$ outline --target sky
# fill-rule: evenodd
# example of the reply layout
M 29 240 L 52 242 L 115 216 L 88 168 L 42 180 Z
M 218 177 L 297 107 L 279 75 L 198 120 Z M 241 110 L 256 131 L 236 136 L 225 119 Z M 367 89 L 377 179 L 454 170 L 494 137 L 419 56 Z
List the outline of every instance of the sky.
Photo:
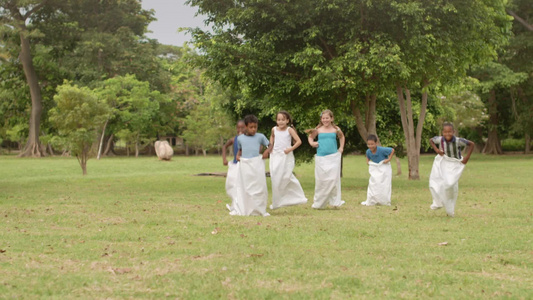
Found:
M 143 9 L 153 9 L 155 12 L 155 17 L 158 20 L 150 23 L 148 30 L 152 32 L 145 34 L 150 38 L 156 39 L 163 44 L 182 46 L 184 42 L 191 40 L 191 36 L 185 32 L 178 32 L 179 27 L 199 27 L 205 29 L 207 29 L 203 22 L 204 20 L 202 16 L 194 17 L 198 9 L 185 5 L 186 0 L 142 0 L 142 5 Z

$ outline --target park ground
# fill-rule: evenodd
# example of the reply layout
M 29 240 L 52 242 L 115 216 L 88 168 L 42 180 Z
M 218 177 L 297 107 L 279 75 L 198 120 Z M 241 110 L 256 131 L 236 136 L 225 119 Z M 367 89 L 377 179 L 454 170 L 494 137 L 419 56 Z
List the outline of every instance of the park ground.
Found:
M 421 181 L 408 181 L 406 160 L 402 160 L 404 174 L 393 178 L 392 207 L 363 207 L 359 203 L 365 200 L 368 174 L 364 156 L 348 156 L 344 159 L 343 196 L 346 204 L 340 208 L 317 211 L 310 208 L 314 186 L 314 164 L 304 164 L 296 167 L 295 171 L 310 202 L 306 205 L 270 211 L 271 217 L 229 217 L 225 204 L 230 202 L 224 191 L 225 178 L 193 176 L 203 172 L 224 172 L 220 157 L 175 157 L 169 162 L 158 161 L 156 157 L 128 158 L 109 158 L 88 161 L 88 176 L 83 176 L 75 158 L 20 159 L 13 156 L 0 156 L 0 298 L 11 299 L 55 298 L 118 299 L 126 298 L 215 299 L 297 299 L 454 298 L 458 299 L 485 298 L 531 299 L 533 295 L 533 224 L 532 220 L 533 180 L 533 155 L 493 156 L 473 155 L 461 179 L 455 218 L 447 217 L 444 211 L 432 211 L 428 180 L 433 156 L 422 156 L 420 165 Z

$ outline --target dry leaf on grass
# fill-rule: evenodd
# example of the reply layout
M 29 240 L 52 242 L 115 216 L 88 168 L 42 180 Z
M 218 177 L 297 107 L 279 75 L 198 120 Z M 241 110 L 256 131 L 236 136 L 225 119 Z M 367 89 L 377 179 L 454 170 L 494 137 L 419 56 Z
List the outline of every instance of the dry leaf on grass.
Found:
M 440 246 L 446 246 L 450 244 L 447 242 L 442 242 L 437 244 Z
M 132 271 L 131 268 L 109 268 L 108 271 L 116 275 L 117 274 L 123 274 L 130 273 Z
M 248 257 L 261 257 L 265 255 L 263 254 L 252 254 L 248 255 Z

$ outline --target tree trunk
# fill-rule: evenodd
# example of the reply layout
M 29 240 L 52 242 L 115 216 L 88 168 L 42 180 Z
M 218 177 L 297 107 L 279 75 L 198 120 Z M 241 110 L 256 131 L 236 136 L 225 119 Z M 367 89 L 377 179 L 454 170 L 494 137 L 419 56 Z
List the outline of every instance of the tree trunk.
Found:
M 138 138 L 135 142 L 135 157 L 138 158 L 139 156 L 139 145 Z
M 106 147 L 103 153 L 104 156 L 108 156 L 110 151 L 112 148 L 114 136 L 115 135 L 111 134 L 107 141 Z
M 102 150 L 105 134 L 105 130 L 108 123 L 109 119 L 107 119 L 104 125 L 101 136 L 99 146 L 97 157 L 97 160 L 99 160 L 101 156 Z
M 126 143 L 126 149 L 127 157 L 131 156 L 130 155 L 129 143 Z
M 21 49 L 19 56 L 30 91 L 31 99 L 32 102 L 30 119 L 29 124 L 29 134 L 28 139 L 24 148 L 19 155 L 19 157 L 41 157 L 45 155 L 42 151 L 39 138 L 41 117 L 42 113 L 42 104 L 41 93 L 36 72 L 32 60 L 30 44 L 29 39 L 25 36 L 27 31 L 24 24 L 23 27 L 20 31 Z
M 510 14 L 510 15 L 514 17 L 515 21 L 516 20 L 526 28 L 527 30 L 532 31 L 533 31 L 533 25 L 530 24 L 525 20 L 519 16 L 513 11 L 509 10 L 506 11 Z
M 377 94 L 368 95 L 368 93 L 365 98 L 365 117 L 363 118 L 360 107 L 357 106 L 355 101 L 353 100 L 349 103 L 352 111 L 353 116 L 355 117 L 357 130 L 365 142 L 369 134 L 373 134 L 376 135 L 376 104 Z
M 76 157 L 82 169 L 82 173 L 84 176 L 87 175 L 87 165 L 88 151 L 89 151 L 88 147 L 84 147 L 81 154 L 76 155 Z
M 84 176 L 87 175 L 87 169 L 86 162 L 83 162 L 81 163 L 82 173 Z
M 397 167 L 397 171 L 396 175 L 401 175 L 402 173 L 401 167 L 401 163 L 400 159 L 396 156 L 395 157 Z
M 185 144 L 185 153 L 186 151 L 185 155 L 188 156 L 189 156 L 189 148 L 187 144 Z
M 420 114 L 416 128 L 416 135 L 415 132 L 415 125 L 413 116 L 411 95 L 410 90 L 397 84 L 397 93 L 400 109 L 402 126 L 406 142 L 405 142 L 407 153 L 409 172 L 409 180 L 420 180 L 419 171 L 419 161 L 421 142 L 422 131 L 426 113 L 428 95 L 426 89 L 429 83 L 425 79 L 422 89 L 422 96 L 420 110 Z
M 529 154 L 530 153 L 531 143 L 531 137 L 530 135 L 526 133 L 525 136 L 525 154 Z
M 48 146 L 48 150 L 50 154 L 50 156 L 54 156 L 53 147 L 52 149 L 51 143 L 48 143 L 47 148 Z
M 205 158 L 207 156 L 207 152 L 206 149 L 202 149 L 203 155 Z
M 498 127 L 497 129 L 499 123 L 498 110 L 496 99 L 495 91 L 491 90 L 489 94 L 488 103 L 489 122 L 488 127 L 489 131 L 487 141 L 483 150 L 483 154 L 503 154 L 498 134 Z

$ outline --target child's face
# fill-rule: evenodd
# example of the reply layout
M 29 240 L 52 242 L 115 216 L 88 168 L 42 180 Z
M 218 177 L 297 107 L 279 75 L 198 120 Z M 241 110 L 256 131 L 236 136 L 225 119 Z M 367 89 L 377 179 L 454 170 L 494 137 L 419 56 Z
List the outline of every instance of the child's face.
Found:
M 245 123 L 243 122 L 238 122 L 236 127 L 238 135 L 239 134 L 243 134 L 245 132 L 246 126 L 245 128 Z
M 278 127 L 283 128 L 287 127 L 289 121 L 284 114 L 277 114 L 276 122 L 278 126 Z
M 373 152 L 375 152 L 377 148 L 377 146 L 376 142 L 372 140 L 368 140 L 367 143 L 367 147 Z
M 323 113 L 325 114 L 322 114 L 321 119 L 321 123 L 325 126 L 327 127 L 328 126 L 333 122 L 333 118 L 327 113 Z
M 258 124 L 256 123 L 248 123 L 246 126 L 246 135 L 252 136 L 256 134 L 258 128 Z
M 453 137 L 454 133 L 454 129 L 450 126 L 444 126 L 442 130 L 442 134 L 444 138 L 448 141 L 450 141 Z

